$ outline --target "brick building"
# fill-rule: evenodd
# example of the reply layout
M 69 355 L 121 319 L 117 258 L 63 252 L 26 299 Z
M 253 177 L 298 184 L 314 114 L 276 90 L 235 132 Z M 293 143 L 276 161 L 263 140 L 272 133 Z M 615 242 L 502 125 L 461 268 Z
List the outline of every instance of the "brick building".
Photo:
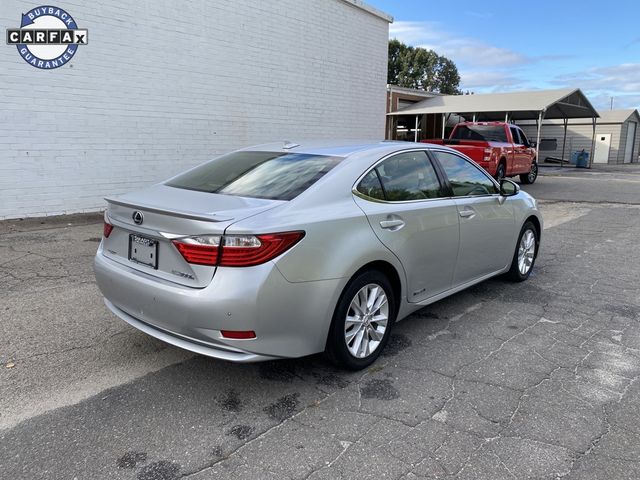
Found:
M 56 70 L 41 70 L 26 63 L 12 45 L 0 45 L 0 219 L 98 210 L 103 207 L 103 196 L 114 195 L 154 183 L 229 150 L 268 141 L 314 137 L 379 139 L 384 137 L 388 28 L 391 17 L 357 0 L 326 0 L 263 2 L 256 0 L 169 2 L 121 2 L 109 0 L 93 3 L 69 1 L 62 5 L 81 27 L 88 30 L 89 44 L 81 47 L 71 61 Z M 0 1 L 0 19 L 3 29 L 19 27 L 25 3 L 15 0 Z

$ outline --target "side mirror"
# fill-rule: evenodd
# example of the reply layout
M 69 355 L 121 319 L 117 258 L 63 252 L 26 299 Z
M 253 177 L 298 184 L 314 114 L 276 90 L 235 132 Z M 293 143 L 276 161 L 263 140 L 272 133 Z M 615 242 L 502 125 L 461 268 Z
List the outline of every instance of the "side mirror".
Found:
M 512 181 L 508 179 L 502 179 L 500 182 L 500 195 L 506 197 L 517 195 L 520 190 L 519 185 Z
M 537 144 L 537 142 L 535 141 L 530 141 L 528 147 L 532 148 L 536 148 Z

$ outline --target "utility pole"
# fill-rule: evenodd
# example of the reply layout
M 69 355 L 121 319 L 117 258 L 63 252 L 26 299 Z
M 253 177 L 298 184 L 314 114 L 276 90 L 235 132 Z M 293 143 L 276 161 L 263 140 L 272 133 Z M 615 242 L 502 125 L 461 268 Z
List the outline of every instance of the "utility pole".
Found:
M 614 98 L 612 95 L 610 98 L 611 99 L 610 102 L 610 110 L 613 110 Z

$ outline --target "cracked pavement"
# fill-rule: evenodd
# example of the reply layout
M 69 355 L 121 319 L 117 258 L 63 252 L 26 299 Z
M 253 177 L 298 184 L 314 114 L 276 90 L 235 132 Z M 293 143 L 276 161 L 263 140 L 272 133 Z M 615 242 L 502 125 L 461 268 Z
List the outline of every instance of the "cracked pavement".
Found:
M 540 199 L 546 224 L 542 249 L 531 279 L 519 285 L 495 278 L 427 307 L 397 325 L 383 357 L 365 372 L 336 371 L 319 356 L 249 365 L 236 365 L 198 356 L 161 343 L 127 326 L 106 310 L 94 282 L 91 263 L 101 232 L 101 219 L 96 214 L 0 223 L 0 479 L 134 479 L 141 480 L 253 478 L 258 479 L 418 479 L 423 478 L 468 479 L 640 479 L 640 258 L 635 251 L 640 232 L 640 170 L 622 173 L 568 172 L 541 177 L 529 190 Z M 562 178 L 571 186 L 572 201 L 563 200 Z

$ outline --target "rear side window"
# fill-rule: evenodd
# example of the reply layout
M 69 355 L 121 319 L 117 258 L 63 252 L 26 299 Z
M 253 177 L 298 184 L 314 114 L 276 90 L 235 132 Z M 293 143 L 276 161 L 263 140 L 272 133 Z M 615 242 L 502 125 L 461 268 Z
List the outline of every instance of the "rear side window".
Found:
M 407 201 L 442 197 L 441 185 L 434 169 L 424 151 L 415 152 L 407 152 L 392 156 L 381 163 L 364 177 L 357 187 L 358 191 L 371 198 L 390 201 Z
M 448 178 L 452 188 L 454 196 L 458 197 L 465 196 L 475 196 L 490 195 L 498 193 L 498 190 L 490 177 L 476 166 L 459 156 L 448 152 L 438 151 L 433 151 L 434 154 L 440 163 Z
M 522 144 L 525 142 L 521 141 L 519 131 L 518 129 L 514 127 L 510 127 L 511 132 L 514 144 Z
M 479 141 L 490 141 L 508 143 L 506 132 L 504 126 L 494 125 L 460 125 L 455 128 L 451 139 Z
M 294 153 L 244 151 L 224 155 L 175 177 L 166 182 L 168 186 L 211 193 L 215 193 L 248 197 L 281 200 L 291 200 L 307 189 L 338 164 L 344 158 L 308 154 Z
M 377 173 L 375 169 L 366 174 L 361 181 L 357 186 L 357 190 L 364 195 L 373 199 L 381 200 L 385 200 L 385 196 Z

